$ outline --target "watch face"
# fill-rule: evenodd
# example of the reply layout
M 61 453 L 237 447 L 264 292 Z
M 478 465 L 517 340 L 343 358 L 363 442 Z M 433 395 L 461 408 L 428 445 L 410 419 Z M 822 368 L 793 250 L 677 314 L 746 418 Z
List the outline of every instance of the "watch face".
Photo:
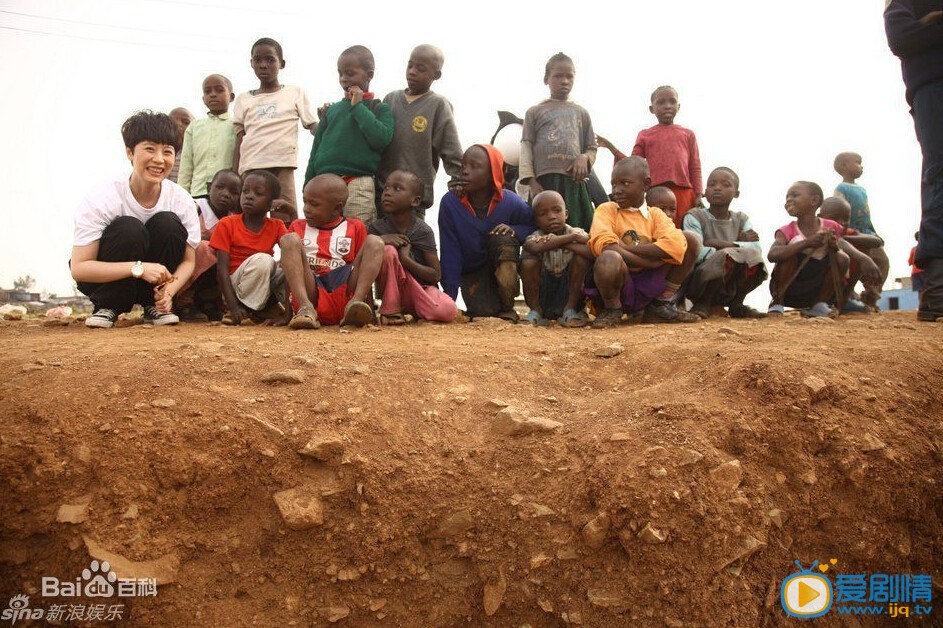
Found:
M 142 263 L 137 263 L 132 266 L 131 271 L 133 276 L 136 278 L 143 276 L 144 268 Z

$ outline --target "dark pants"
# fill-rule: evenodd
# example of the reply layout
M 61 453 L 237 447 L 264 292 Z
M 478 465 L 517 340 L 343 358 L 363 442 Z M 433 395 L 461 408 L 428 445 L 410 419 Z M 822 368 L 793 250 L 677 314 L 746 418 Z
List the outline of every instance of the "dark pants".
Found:
M 912 111 L 918 141 L 920 145 L 923 159 L 921 186 L 922 210 L 919 240 L 915 256 L 916 264 L 925 270 L 926 285 L 922 295 L 920 309 L 937 311 L 943 313 L 943 78 L 923 86 L 914 94 Z
M 98 261 L 109 262 L 127 262 L 131 263 L 138 261 L 160 263 L 173 273 L 183 259 L 187 242 L 187 231 L 177 215 L 171 212 L 158 212 L 146 224 L 133 217 L 126 216 L 118 217 L 105 228 L 99 241 Z M 145 306 L 154 304 L 153 286 L 142 279 L 128 278 L 105 283 L 77 282 L 78 289 L 90 298 L 95 309 L 108 308 L 118 313 L 129 312 L 136 303 Z
M 519 278 L 516 271 L 507 277 L 499 278 L 495 272 L 503 262 L 510 262 L 515 270 L 520 258 L 520 243 L 514 236 L 498 235 L 489 235 L 486 245 L 487 260 L 486 264 L 475 270 L 463 272 L 461 279 L 462 296 L 466 306 L 466 313 L 471 317 L 484 317 L 493 316 L 513 309 L 514 297 L 519 293 Z M 506 283 L 501 286 L 501 278 Z

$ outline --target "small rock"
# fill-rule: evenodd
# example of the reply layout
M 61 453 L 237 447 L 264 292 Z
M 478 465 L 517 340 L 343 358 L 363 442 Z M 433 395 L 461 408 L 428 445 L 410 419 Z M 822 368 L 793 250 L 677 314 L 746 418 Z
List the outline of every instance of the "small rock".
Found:
M 829 387 L 828 383 L 820 377 L 814 375 L 810 375 L 805 378 L 803 382 L 813 399 L 814 400 L 820 399 L 828 393 Z
M 499 571 L 499 577 L 497 583 L 486 583 L 484 587 L 483 604 L 486 616 L 493 616 L 501 606 L 507 586 L 507 581 L 502 568 Z
M 90 556 L 94 559 L 108 562 L 112 572 L 120 579 L 154 579 L 159 586 L 175 583 L 180 565 L 180 558 L 175 554 L 167 554 L 156 559 L 140 561 L 132 561 L 119 554 L 111 552 L 107 550 L 90 537 L 83 536 L 83 540 Z
M 139 508 L 137 504 L 131 504 L 125 512 L 121 516 L 122 519 L 131 520 L 136 519 L 139 515 Z
M 452 401 L 458 404 L 463 404 L 467 401 L 467 397 L 463 396 L 457 396 L 453 397 Z
M 728 335 L 739 336 L 743 335 L 740 332 L 732 328 L 726 326 L 718 327 L 718 333 Z
M 343 568 L 338 570 L 337 575 L 337 579 L 340 581 L 353 581 L 358 580 L 361 576 L 360 572 L 356 568 L 350 567 L 348 568 Z
M 78 503 L 72 504 L 62 504 L 57 511 L 56 521 L 59 523 L 64 523 L 79 524 L 84 523 L 88 518 L 87 512 L 91 499 L 90 495 L 82 498 Z
M 605 513 L 600 513 L 582 527 L 581 533 L 584 541 L 589 547 L 596 549 L 600 548 L 605 543 L 611 523 L 609 516 Z
M 363 413 L 362 412 L 362 408 L 360 407 L 351 407 L 347 408 L 347 413 L 350 414 L 354 415 Z
M 721 495 L 727 495 L 738 488 L 742 480 L 742 468 L 739 460 L 735 459 L 722 464 L 710 471 L 710 478 L 715 487 Z
M 151 401 L 151 406 L 159 408 L 171 408 L 176 406 L 176 400 L 168 398 L 162 398 Z
M 860 449 L 864 452 L 869 452 L 881 450 L 886 448 L 886 444 L 871 433 L 867 433 L 863 438 L 863 443 Z
M 298 454 L 316 459 L 322 461 L 326 461 L 341 455 L 344 450 L 344 445 L 343 441 L 336 437 L 312 437 L 302 449 L 298 450 Z
M 695 450 L 689 449 L 683 449 L 682 456 L 680 462 L 679 461 L 680 466 L 689 466 L 695 464 L 704 458 L 703 454 Z
M 551 562 L 552 558 L 549 556 L 541 552 L 530 559 L 530 566 L 531 570 L 537 569 Z
M 319 614 L 325 618 L 329 623 L 335 623 L 349 616 L 351 610 L 346 606 L 333 606 L 329 607 L 326 607 L 319 609 Z
M 615 432 L 610 437 L 610 442 L 628 441 L 632 439 L 631 434 L 623 432 Z
M 273 497 L 283 519 L 288 527 L 293 530 L 302 530 L 323 524 L 323 506 L 318 491 L 305 486 L 301 486 L 276 493 Z
M 312 409 L 311 407 L 311 412 L 317 414 L 324 414 L 329 412 L 331 408 L 330 404 L 326 400 L 322 400 L 317 403 Z
M 9 321 L 21 321 L 25 315 L 18 310 L 13 310 L 3 314 L 3 319 Z
M 371 599 L 369 603 L 369 611 L 374 612 L 381 610 L 387 604 L 387 600 L 384 598 L 377 599 Z
M 366 375 L 370 373 L 370 367 L 363 365 L 356 365 L 351 368 L 351 372 L 355 374 L 362 375 Z
M 659 544 L 664 543 L 668 536 L 667 532 L 653 527 L 649 521 L 638 535 L 638 538 L 644 542 L 651 544 Z
M 781 510 L 777 508 L 769 510 L 768 515 L 770 520 L 777 528 L 782 529 L 783 525 L 783 514 Z
M 870 403 L 875 401 L 877 400 L 877 396 L 873 393 L 865 393 L 862 397 L 863 400 Z
M 462 535 L 474 526 L 470 510 L 462 510 L 452 514 L 441 522 L 437 528 L 429 534 L 429 538 L 447 538 Z
M 667 476 L 667 470 L 663 467 L 654 467 L 649 469 L 649 475 L 654 478 L 662 478 Z
M 831 318 L 827 317 L 823 317 L 814 317 L 807 319 L 805 319 L 813 323 L 820 324 L 835 324 L 835 320 Z
M 71 319 L 66 317 L 67 318 L 50 318 L 43 321 L 43 327 L 62 327 L 67 326 L 71 323 Z
M 22 367 L 22 372 L 28 372 L 42 370 L 46 367 L 42 364 L 38 364 L 32 363 L 34 364 L 27 364 Z
M 594 356 L 602 358 L 611 358 L 619 355 L 624 352 L 624 345 L 616 342 L 604 347 L 601 347 L 594 350 Z
M 509 406 L 510 404 L 500 399 L 490 399 L 487 403 L 495 408 L 499 409 L 504 408 Z
M 303 371 L 295 369 L 282 369 L 269 372 L 262 377 L 262 382 L 273 384 L 277 383 L 298 384 L 305 382 L 305 375 Z
M 548 419 L 530 417 L 516 408 L 507 407 L 496 413 L 492 428 L 497 433 L 509 436 L 518 436 L 542 432 L 549 432 L 557 429 L 562 426 L 562 423 Z
M 745 534 L 739 541 L 733 552 L 715 563 L 714 568 L 716 572 L 719 572 L 732 563 L 739 561 L 745 561 L 756 552 L 766 547 L 766 543 L 758 540 L 749 534 Z
M 813 485 L 817 483 L 817 476 L 813 470 L 810 470 L 800 476 L 803 482 L 808 485 Z
M 631 603 L 625 596 L 603 588 L 591 588 L 587 590 L 587 598 L 593 605 L 601 607 L 616 613 L 623 613 L 631 608 Z

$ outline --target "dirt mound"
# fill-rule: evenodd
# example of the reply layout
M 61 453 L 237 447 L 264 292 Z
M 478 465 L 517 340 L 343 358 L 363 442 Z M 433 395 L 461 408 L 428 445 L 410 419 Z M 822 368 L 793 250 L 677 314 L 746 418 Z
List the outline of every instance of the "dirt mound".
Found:
M 931 573 L 937 588 L 943 571 L 943 505 L 939 471 L 943 455 L 941 326 L 913 323 L 912 314 L 884 314 L 830 322 L 713 320 L 693 326 L 635 326 L 607 331 L 536 329 L 489 321 L 447 326 L 425 325 L 344 333 L 194 326 L 157 329 L 141 326 L 91 333 L 78 325 L 50 328 L 26 320 L 0 326 L 0 503 L 0 608 L 15 594 L 33 595 L 33 608 L 50 605 L 37 591 L 43 575 L 73 580 L 97 553 L 125 559 L 130 568 L 162 570 L 158 596 L 133 599 L 128 625 L 208 625 L 507 626 L 791 626 L 779 603 L 779 583 L 801 563 L 836 557 L 843 572 Z M 824 617 L 821 625 L 881 625 L 857 619 Z M 617 342 L 611 359 L 593 354 Z

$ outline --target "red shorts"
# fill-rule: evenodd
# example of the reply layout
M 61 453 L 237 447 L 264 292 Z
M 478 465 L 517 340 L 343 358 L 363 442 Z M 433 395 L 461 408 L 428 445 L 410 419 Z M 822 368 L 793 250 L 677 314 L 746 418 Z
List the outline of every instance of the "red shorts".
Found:
M 345 309 L 351 298 L 347 283 L 353 268 L 353 264 L 347 264 L 322 275 L 316 276 L 317 299 L 315 306 L 319 321 L 324 325 L 335 325 L 340 323 L 343 318 Z M 292 296 L 292 304 L 296 311 L 298 306 Z

